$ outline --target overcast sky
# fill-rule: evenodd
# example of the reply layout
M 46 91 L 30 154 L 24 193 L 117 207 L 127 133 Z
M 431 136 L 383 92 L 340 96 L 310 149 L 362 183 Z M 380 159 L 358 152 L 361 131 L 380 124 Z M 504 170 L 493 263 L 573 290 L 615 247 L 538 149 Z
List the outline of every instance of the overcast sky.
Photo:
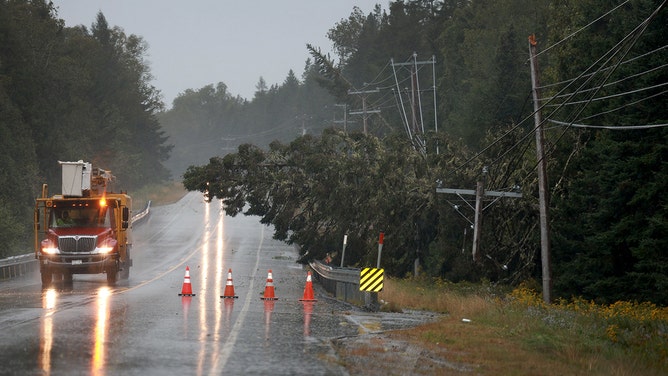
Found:
M 154 86 L 162 92 L 165 104 L 169 109 L 174 98 L 187 89 L 198 89 L 209 84 L 224 82 L 232 95 L 252 99 L 261 75 L 269 86 L 282 83 L 291 68 L 300 79 L 307 57 L 306 43 L 310 43 L 335 58 L 326 34 L 338 22 L 349 17 L 355 5 L 368 15 L 376 4 L 381 4 L 385 10 L 389 0 L 284 0 L 280 1 L 210 0 L 53 0 L 60 18 L 69 26 L 83 25 L 90 27 L 99 11 L 103 13 L 109 25 L 121 27 L 126 33 L 141 36 L 149 45 L 147 57 L 152 73 L 155 77 Z

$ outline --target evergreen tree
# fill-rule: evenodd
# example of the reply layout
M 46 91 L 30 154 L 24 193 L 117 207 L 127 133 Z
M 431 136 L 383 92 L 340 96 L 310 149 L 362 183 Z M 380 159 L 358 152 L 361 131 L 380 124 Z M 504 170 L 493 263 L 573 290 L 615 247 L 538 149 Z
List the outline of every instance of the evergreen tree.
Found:
M 666 201 L 661 192 L 667 188 L 666 144 L 668 133 L 665 128 L 632 130 L 619 128 L 615 130 L 578 131 L 576 150 L 565 169 L 555 200 L 554 232 L 555 288 L 560 295 L 578 295 L 608 303 L 618 300 L 649 300 L 658 304 L 668 304 L 668 297 L 664 288 L 668 280 L 665 267 L 667 259 L 661 250 L 666 246 L 668 219 L 666 215 Z M 553 117 L 598 126 L 628 126 L 666 123 L 665 94 L 648 93 L 646 89 L 667 80 L 666 69 L 658 69 L 666 60 L 664 33 L 667 15 L 663 9 L 653 19 L 649 16 L 658 8 L 654 1 L 631 1 L 593 24 L 586 34 L 577 36 L 557 49 L 558 62 L 553 71 L 555 81 L 564 81 L 586 72 L 591 79 L 570 101 L 577 102 L 587 98 L 596 86 L 606 82 L 601 76 L 609 75 L 606 86 L 597 91 L 599 97 L 612 97 L 609 101 L 597 100 L 585 108 L 569 109 L 553 113 Z M 556 13 L 554 20 L 556 26 L 594 19 L 614 8 L 613 4 L 564 1 L 564 7 L 581 16 L 572 21 L 562 13 Z M 632 43 L 619 43 L 645 20 L 650 21 L 646 30 Z M 560 148 L 574 149 L 571 143 Z M 583 84 L 583 79 L 576 82 L 575 88 Z M 594 63 L 607 61 L 609 56 L 609 65 Z M 613 69 L 621 60 L 628 61 Z M 614 56 L 617 50 L 628 51 Z
M 57 16 L 54 4 L 43 1 L 0 1 L 0 131 L 0 161 L 4 167 L 0 195 L 4 231 L 0 238 L 6 246 L 0 256 L 25 252 L 31 248 L 32 212 L 35 197 L 41 193 L 41 183 L 48 183 L 51 195 L 59 192 L 61 174 L 58 160 L 87 160 L 102 168 L 112 169 L 123 189 L 132 189 L 148 183 L 161 181 L 167 177 L 167 170 L 161 165 L 168 155 L 169 147 L 155 115 L 162 107 L 158 92 L 149 84 L 151 76 L 143 57 L 147 45 L 138 37 L 125 35 L 120 28 L 110 28 L 102 14 L 98 15 L 90 31 L 82 26 L 67 28 Z

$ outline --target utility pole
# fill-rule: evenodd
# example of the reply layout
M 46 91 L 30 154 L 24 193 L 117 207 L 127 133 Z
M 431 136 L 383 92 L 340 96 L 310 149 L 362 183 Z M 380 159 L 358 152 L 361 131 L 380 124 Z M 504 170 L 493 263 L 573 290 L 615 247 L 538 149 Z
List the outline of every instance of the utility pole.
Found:
M 539 76 L 536 54 L 536 47 L 537 43 L 534 35 L 530 35 L 529 41 L 533 102 L 534 104 L 534 115 L 536 148 L 538 167 L 539 201 L 540 221 L 541 249 L 542 273 L 543 299 L 546 303 L 551 303 L 552 279 L 551 281 L 550 243 L 549 202 L 546 166 L 544 146 L 544 130 L 542 126 L 541 110 L 540 105 Z
M 417 53 L 414 52 L 412 56 L 412 62 L 396 63 L 391 58 L 391 63 L 395 79 L 397 100 L 399 101 L 401 116 L 408 135 L 411 140 L 418 143 L 422 151 L 426 153 L 426 146 L 424 140 L 425 129 L 422 108 L 421 92 L 418 75 L 418 66 L 428 64 L 432 64 L 432 82 L 434 98 L 434 111 L 435 115 L 434 120 L 434 126 L 436 131 L 438 131 L 436 112 L 435 67 L 435 56 L 432 56 L 432 60 L 426 61 L 417 61 Z M 399 80 L 397 76 L 396 67 L 401 67 L 406 65 L 410 70 L 410 79 L 411 85 L 410 94 L 406 88 L 407 99 L 409 99 L 411 112 L 409 121 L 407 112 L 404 106 L 404 102 L 401 89 L 399 86 Z
M 435 65 L 436 61 L 435 59 L 435 55 L 432 55 L 432 62 L 433 60 L 432 69 L 433 83 L 432 83 L 434 103 L 434 116 L 435 132 L 438 133 L 438 120 L 437 113 L 438 113 L 436 97 L 436 82 L 435 78 L 436 76 Z M 436 153 L 438 156 L 439 152 L 439 146 L 437 141 L 436 146 Z
M 341 259 L 340 267 L 343 268 L 344 266 L 344 262 L 346 246 L 347 246 L 347 239 L 348 235 L 346 233 L 344 236 L 343 243 Z
M 369 114 L 380 113 L 380 110 L 367 110 L 366 103 L 366 95 L 372 93 L 379 93 L 379 88 L 374 90 L 358 91 L 349 91 L 348 94 L 352 95 L 354 94 L 361 95 L 362 99 L 362 110 L 355 111 L 351 111 L 349 115 L 362 115 L 363 119 L 363 130 L 364 134 L 367 134 L 367 121 Z
M 436 193 L 445 193 L 456 194 L 461 197 L 462 194 L 469 195 L 475 195 L 476 199 L 475 209 L 474 224 L 473 222 L 474 230 L 472 252 L 473 260 L 476 262 L 480 260 L 480 243 L 482 227 L 482 220 L 484 208 L 483 205 L 483 200 L 485 196 L 503 198 L 501 197 L 521 198 L 522 194 L 518 192 L 490 191 L 486 191 L 484 188 L 484 184 L 487 173 L 487 168 L 486 165 L 483 169 L 483 178 L 476 183 L 476 190 L 442 188 L 436 188 Z
M 484 185 L 483 181 L 477 181 L 476 188 L 475 215 L 474 213 L 474 228 L 472 250 L 472 256 L 474 261 L 479 261 L 480 257 L 479 249 L 480 247 L 481 232 L 482 222 L 483 208 L 482 204 L 484 192 Z M 483 174 L 483 180 L 485 175 Z
M 347 104 L 336 104 L 333 106 L 338 107 L 343 107 L 343 120 L 341 121 L 334 120 L 333 122 L 336 124 L 339 123 L 343 123 L 344 134 L 345 133 L 347 133 Z
M 411 67 L 411 91 L 410 95 L 411 109 L 412 126 L 416 135 L 419 131 L 422 135 L 424 132 L 424 123 L 422 120 L 422 116 L 421 106 L 418 83 L 417 74 L 416 57 L 416 53 L 413 54 L 414 59 L 414 63 Z M 418 121 L 418 109 L 420 116 L 420 121 Z

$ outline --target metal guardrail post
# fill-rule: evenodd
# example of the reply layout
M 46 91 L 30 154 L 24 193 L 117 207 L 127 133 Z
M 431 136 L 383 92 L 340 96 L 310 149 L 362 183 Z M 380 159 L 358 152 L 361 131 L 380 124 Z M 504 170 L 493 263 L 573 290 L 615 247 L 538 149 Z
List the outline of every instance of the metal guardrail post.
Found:
M 377 293 L 375 293 L 375 299 L 370 297 L 371 293 L 359 290 L 360 276 L 360 268 L 346 268 L 336 267 L 316 260 L 308 263 L 315 273 L 315 277 L 322 286 L 337 299 L 356 305 L 361 306 L 373 311 L 378 311 L 378 304 Z

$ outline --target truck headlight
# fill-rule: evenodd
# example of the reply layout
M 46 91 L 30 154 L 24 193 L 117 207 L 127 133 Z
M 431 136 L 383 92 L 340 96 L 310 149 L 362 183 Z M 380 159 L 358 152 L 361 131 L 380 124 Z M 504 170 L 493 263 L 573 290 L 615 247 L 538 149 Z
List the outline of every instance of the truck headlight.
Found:
M 54 242 L 49 239 L 47 239 L 41 242 L 41 252 L 44 254 L 48 254 L 50 255 L 59 253 L 59 250 L 57 246 Z
M 106 254 L 111 252 L 113 250 L 113 246 L 103 245 L 99 247 L 98 248 L 98 252 L 102 254 Z
M 43 247 L 42 248 L 42 253 L 45 254 L 54 254 L 58 253 L 58 249 L 57 247 L 49 246 L 45 246 Z

